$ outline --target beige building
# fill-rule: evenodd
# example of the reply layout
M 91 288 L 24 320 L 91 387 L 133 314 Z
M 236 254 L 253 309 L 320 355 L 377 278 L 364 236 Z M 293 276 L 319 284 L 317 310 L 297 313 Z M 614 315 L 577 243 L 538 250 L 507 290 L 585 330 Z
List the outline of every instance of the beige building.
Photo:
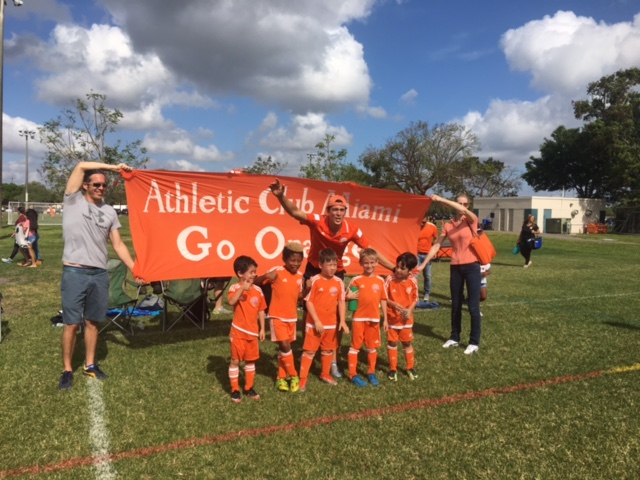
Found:
M 526 216 L 531 213 L 536 217 L 536 222 L 543 233 L 565 233 L 569 234 L 586 233 L 586 226 L 590 223 L 604 223 L 605 217 L 605 201 L 600 199 L 531 196 L 533 197 L 513 197 L 477 198 L 473 199 L 473 209 L 481 222 L 491 220 L 492 230 L 516 233 L 520 231 L 523 222 Z

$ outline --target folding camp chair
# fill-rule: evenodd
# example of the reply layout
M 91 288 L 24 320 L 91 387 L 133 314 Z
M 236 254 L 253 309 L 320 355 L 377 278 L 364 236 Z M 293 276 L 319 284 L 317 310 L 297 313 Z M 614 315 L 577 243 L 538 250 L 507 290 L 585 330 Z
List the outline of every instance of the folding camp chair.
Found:
M 109 259 L 107 266 L 110 284 L 109 289 L 109 309 L 119 309 L 120 311 L 112 317 L 108 317 L 109 321 L 100 329 L 100 333 L 113 324 L 126 333 L 134 334 L 131 319 L 134 307 L 140 293 L 141 286 L 131 280 L 127 279 L 127 274 L 128 270 L 125 264 L 119 259 Z M 125 289 L 128 285 L 130 290 L 136 289 L 136 294 L 135 299 L 126 293 Z
M 200 279 L 189 279 L 185 280 L 162 281 L 162 298 L 165 299 L 163 313 L 163 332 L 170 330 L 177 322 L 184 318 L 189 319 L 198 329 L 204 330 L 204 324 L 207 319 L 208 313 L 207 291 L 203 289 Z M 168 314 L 168 309 L 170 304 L 178 307 L 179 311 L 177 315 L 169 323 Z

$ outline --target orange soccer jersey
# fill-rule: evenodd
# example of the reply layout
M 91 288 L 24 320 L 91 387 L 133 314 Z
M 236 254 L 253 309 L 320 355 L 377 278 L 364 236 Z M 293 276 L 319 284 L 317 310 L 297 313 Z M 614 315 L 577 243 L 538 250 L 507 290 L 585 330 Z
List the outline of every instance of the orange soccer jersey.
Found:
M 272 287 L 272 296 L 269 308 L 269 316 L 280 320 L 284 322 L 290 322 L 295 323 L 297 320 L 297 307 L 299 296 L 303 289 L 303 276 L 301 272 L 297 272 L 292 274 L 282 266 L 271 269 L 277 271 L 277 278 L 273 281 L 267 279 L 265 283 L 271 283 Z
M 352 322 L 375 322 L 379 323 L 380 319 L 380 305 L 382 300 L 387 300 L 387 295 L 383 278 L 376 276 L 371 277 L 359 275 L 352 278 L 348 288 L 354 287 L 358 287 L 358 306 L 352 317 Z
M 325 329 L 336 329 L 338 321 L 337 314 L 337 310 L 339 301 L 345 301 L 345 293 L 343 281 L 338 277 L 334 276 L 328 280 L 319 274 L 311 278 L 311 288 L 304 301 L 311 302 L 315 308 L 318 317 Z M 313 321 L 310 315 L 307 315 L 307 324 L 313 325 Z
M 259 332 L 258 315 L 260 311 L 266 310 L 266 302 L 262 290 L 254 284 L 249 291 L 244 292 L 234 307 L 233 321 L 231 327 L 230 336 L 236 338 L 255 338 L 259 336 Z M 228 298 L 232 298 L 236 291 L 243 286 L 240 282 L 229 287 Z
M 413 304 L 417 303 L 419 299 L 419 293 L 417 279 L 412 275 L 406 279 L 401 281 L 397 279 L 393 274 L 386 279 L 385 286 L 388 299 L 401 305 L 406 308 Z M 394 329 L 411 328 L 413 324 L 413 315 L 410 315 L 409 318 L 405 318 L 389 305 L 387 312 L 388 316 L 389 329 Z

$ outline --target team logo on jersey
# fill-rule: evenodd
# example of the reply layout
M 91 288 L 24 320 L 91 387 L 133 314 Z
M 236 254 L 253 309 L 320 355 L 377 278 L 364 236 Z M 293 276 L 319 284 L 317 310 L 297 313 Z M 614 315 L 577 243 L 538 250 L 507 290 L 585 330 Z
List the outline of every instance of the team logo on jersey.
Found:
M 373 292 L 378 293 L 380 290 L 380 286 L 378 284 L 374 284 L 372 287 Z
M 333 295 L 337 295 L 339 290 L 338 289 L 337 287 L 331 287 L 330 290 L 330 294 Z
M 255 296 L 250 299 L 250 302 L 253 307 L 257 307 L 259 304 L 259 299 Z

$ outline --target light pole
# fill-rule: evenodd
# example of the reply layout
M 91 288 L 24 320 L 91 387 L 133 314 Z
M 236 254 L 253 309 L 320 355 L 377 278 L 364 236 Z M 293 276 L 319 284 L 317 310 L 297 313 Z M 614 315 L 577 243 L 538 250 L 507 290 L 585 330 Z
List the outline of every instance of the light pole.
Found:
M 29 139 L 34 139 L 36 131 L 30 130 L 25 129 L 23 130 L 19 130 L 19 135 L 25 137 L 26 146 L 25 167 L 25 208 L 27 208 L 28 198 L 28 193 L 29 171 Z
M 4 40 L 4 7 L 6 3 L 6 0 L 0 1 L 0 208 L 3 201 L 3 124 L 2 120 L 3 108 L 3 62 Z M 16 6 L 23 6 L 23 0 L 13 0 L 13 4 Z

